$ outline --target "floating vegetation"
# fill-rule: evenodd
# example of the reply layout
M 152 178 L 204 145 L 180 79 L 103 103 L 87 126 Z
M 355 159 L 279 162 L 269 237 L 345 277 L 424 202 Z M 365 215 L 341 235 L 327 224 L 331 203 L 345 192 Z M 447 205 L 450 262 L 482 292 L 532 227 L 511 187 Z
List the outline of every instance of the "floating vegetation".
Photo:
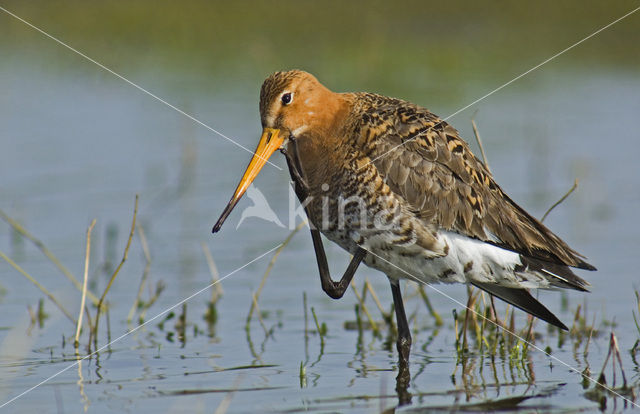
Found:
M 108 310 L 104 301 L 109 290 L 120 270 L 127 258 L 130 245 L 134 234 L 138 207 L 138 196 L 136 195 L 131 229 L 122 260 L 116 268 L 100 298 L 91 292 L 88 287 L 89 261 L 91 241 L 91 233 L 96 223 L 95 218 L 87 228 L 83 283 L 79 282 L 71 273 L 40 240 L 35 237 L 16 221 L 0 210 L 0 216 L 13 228 L 15 232 L 34 243 L 38 248 L 74 285 L 81 293 L 81 304 L 77 319 L 72 316 L 59 299 L 32 276 L 0 250 L 0 256 L 26 278 L 43 292 L 73 324 L 75 328 L 75 333 L 73 342 L 76 353 L 80 344 L 80 338 L 83 322 L 83 316 L 86 315 L 86 321 L 89 327 L 89 336 L 86 349 L 87 354 L 91 354 L 91 344 L 98 350 L 98 328 L 99 318 L 102 311 Z M 96 314 L 93 320 L 85 303 L 87 297 L 96 304 Z M 44 312 L 41 304 L 39 309 L 42 314 L 38 319 L 30 309 L 32 320 L 39 320 L 41 327 L 44 320 Z M 108 338 L 110 336 L 110 327 L 107 327 Z
M 63 274 L 81 293 L 83 290 L 83 286 L 76 278 L 45 245 L 42 241 L 38 239 L 34 236 L 19 223 L 6 214 L 4 211 L 0 210 L 0 217 L 10 225 L 13 231 L 12 236 L 14 239 L 18 239 L 18 235 L 25 238 L 33 243 Z M 96 306 L 98 303 L 98 299 L 92 292 L 87 292 L 89 298 Z
M 138 208 L 138 195 L 136 195 L 131 227 L 122 259 L 111 276 L 98 302 L 95 319 L 92 328 L 92 334 L 94 341 L 94 348 L 97 349 L 98 347 L 97 343 L 98 339 L 99 321 L 101 313 L 103 309 L 103 304 L 107 294 L 125 262 L 127 261 L 130 246 L 135 231 Z
M 478 289 L 468 286 L 466 305 L 461 309 L 452 309 L 452 327 L 455 337 L 456 366 L 450 378 L 454 385 L 460 383 L 467 394 L 467 399 L 480 397 L 482 390 L 490 386 L 500 387 L 498 360 L 504 361 L 508 370 L 507 381 L 502 381 L 503 385 L 524 384 L 534 384 L 536 380 L 531 348 L 542 349 L 537 343 L 546 344 L 542 347 L 550 362 L 562 362 L 558 358 L 550 356 L 570 343 L 575 355 L 582 354 L 584 360 L 578 361 L 578 366 L 584 364 L 581 381 L 586 391 L 585 396 L 606 408 L 606 398 L 624 399 L 624 405 L 635 404 L 635 395 L 640 387 L 638 380 L 630 387 L 624 373 L 616 337 L 612 331 L 610 338 L 609 349 L 600 377 L 596 381 L 591 375 L 588 359 L 591 342 L 602 336 L 602 329 L 596 329 L 596 314 L 590 314 L 585 303 L 579 304 L 571 311 L 566 295 L 561 297 L 563 312 L 572 312 L 573 322 L 569 331 L 565 332 L 554 326 L 543 324 L 547 332 L 538 330 L 538 320 L 528 314 L 522 326 L 517 321 L 515 308 L 507 304 L 497 307 L 493 297 Z M 344 321 L 344 329 L 357 331 L 356 354 L 365 354 L 364 332 L 371 331 L 372 340 L 381 339 L 385 330 L 388 335 L 380 347 L 392 351 L 397 333 L 393 318 L 393 307 L 386 313 L 373 286 L 365 279 L 362 289 L 358 289 L 353 279 L 350 284 L 356 300 L 354 307 L 355 321 Z M 475 411 L 514 409 L 523 402 L 533 398 L 543 397 L 551 394 L 529 394 L 516 397 L 493 399 L 485 402 L 456 405 L 457 409 Z M 407 290 L 413 287 L 414 291 L 405 296 L 405 306 L 418 297 L 433 319 L 432 339 L 438 335 L 438 329 L 446 323 L 432 305 L 423 285 L 406 281 Z M 409 390 L 409 369 L 399 364 L 395 394 L 401 405 L 420 393 L 412 394 Z M 542 217 L 543 221 L 577 189 L 578 183 L 576 179 L 567 192 L 547 209 Z M 321 343 L 320 359 L 328 340 L 325 327 L 319 324 L 315 309 L 310 308 Z M 300 228 L 296 228 L 287 238 L 270 262 L 258 291 L 262 291 L 266 278 L 281 250 Z M 300 365 L 300 387 L 307 386 L 308 366 L 303 360 Z M 608 387 L 603 373 L 610 358 L 612 362 L 613 383 Z M 368 297 L 372 300 L 382 316 L 382 321 L 375 320 L 367 304 Z M 637 330 L 640 335 L 640 294 L 635 291 L 638 316 L 634 315 Z M 471 121 L 485 164 L 488 165 L 476 123 Z M 482 375 L 486 366 L 490 366 L 491 376 L 495 381 L 495 385 L 489 385 Z M 306 293 L 303 297 L 305 313 L 305 345 L 308 341 Z M 630 352 L 635 355 L 640 349 L 640 338 Z M 599 320 L 604 327 L 616 325 L 613 321 Z M 616 371 L 622 376 L 622 387 L 616 384 Z M 258 306 L 256 294 L 254 296 L 252 310 Z M 428 343 L 424 343 L 423 349 L 428 352 Z M 439 409 L 431 405 L 428 409 Z M 411 318 L 415 322 L 415 312 Z M 414 333 L 418 330 L 414 323 Z
M 29 334 L 33 328 L 37 325 L 41 330 L 44 326 L 45 320 L 49 318 L 49 314 L 45 312 L 44 307 L 44 301 L 42 298 L 38 300 L 38 305 L 35 311 L 29 305 L 27 308 L 29 313 L 30 319 L 30 324 L 28 330 Z
M 339 355 L 336 351 L 353 354 L 348 364 L 356 373 L 351 385 L 361 378 L 397 371 L 394 393 L 387 393 L 382 382 L 379 393 L 348 395 L 341 399 L 315 400 L 322 404 L 347 404 L 336 411 L 348 410 L 356 401 L 379 400 L 382 413 L 388 399 L 413 406 L 404 409 L 410 412 L 448 410 L 486 411 L 554 408 L 553 401 L 547 404 L 544 399 L 562 390 L 561 384 L 536 380 L 536 374 L 547 367 L 539 362 L 547 360 L 550 370 L 556 365 L 555 355 L 566 355 L 569 349 L 582 373 L 580 381 L 586 401 L 593 401 L 602 409 L 632 406 L 640 389 L 638 374 L 629 376 L 630 366 L 625 367 L 620 348 L 629 349 L 634 372 L 638 373 L 640 354 L 640 293 L 635 291 L 632 313 L 637 333 L 633 344 L 619 343 L 613 329 L 614 321 L 602 319 L 587 303 L 571 304 L 565 294 L 561 298 L 562 314 L 573 321 L 567 333 L 547 325 L 530 316 L 524 317 L 511 306 L 494 303 L 492 296 L 470 286 L 463 304 L 440 315 L 423 285 L 410 282 L 403 284 L 405 300 L 412 332 L 418 340 L 414 342 L 415 361 L 408 367 L 401 364 L 378 366 L 368 360 L 377 350 L 392 356 L 397 335 L 393 306 L 384 307 L 374 285 L 365 276 L 363 282 L 351 281 L 353 313 L 345 313 L 342 324 L 329 323 L 320 306 L 310 306 L 305 290 L 302 295 L 304 318 L 304 336 L 299 342 L 304 348 L 304 358 L 297 365 L 296 387 L 303 389 L 312 388 L 323 374 L 318 372 L 320 362 Z M 79 362 L 99 349 L 98 322 L 102 315 L 106 321 L 106 342 L 111 343 L 110 305 L 108 293 L 128 258 L 134 235 L 138 236 L 143 268 L 131 290 L 132 302 L 127 298 L 126 324 L 131 331 L 146 322 L 149 311 L 156 318 L 155 306 L 165 289 L 166 281 L 151 279 L 152 248 L 137 214 L 137 197 L 122 259 L 117 265 L 112 259 L 115 242 L 109 241 L 110 277 L 101 295 L 96 297 L 90 267 L 91 235 L 95 221 L 87 227 L 83 278 L 79 282 L 41 242 L 8 216 L 0 214 L 18 236 L 32 241 L 80 292 L 80 306 L 76 319 L 67 309 L 68 304 L 59 298 L 5 254 L 0 254 L 13 268 L 39 288 L 43 296 L 34 308 L 28 307 L 30 330 L 42 328 L 50 314 L 44 310 L 48 299 L 73 323 L 74 334 L 62 333 L 62 356 L 55 355 L 56 345 L 40 349 L 54 362 L 78 362 L 78 386 L 83 406 L 88 407 L 91 395 L 88 384 L 93 380 Z M 224 292 L 213 255 L 206 244 L 202 244 L 202 263 L 206 262 L 212 287 L 205 303 L 184 303 L 163 315 L 138 338 L 139 347 L 152 349 L 154 359 L 173 357 L 166 349 L 186 349 L 204 338 L 216 353 L 215 345 L 219 343 L 216 328 L 225 309 Z M 281 347 L 282 310 L 259 299 L 282 252 L 306 223 L 302 222 L 292 231 L 272 256 L 258 288 L 247 297 L 246 340 L 253 362 L 220 367 L 214 362 L 219 355 L 206 355 L 208 369 L 185 371 L 184 375 L 208 374 L 233 371 L 283 369 L 267 357 L 269 349 Z M 212 388 L 149 391 L 150 395 L 175 395 L 224 394 L 216 412 L 225 413 L 236 393 L 260 390 L 281 390 L 287 387 L 265 385 L 240 387 L 242 375 Z M 432 358 L 441 361 L 449 356 L 452 367 L 443 377 L 441 389 L 427 392 L 418 388 L 419 379 L 429 374 Z M 588 362 L 600 364 L 600 356 L 593 351 L 601 347 L 608 337 L 608 352 L 596 381 Z M 431 346 L 439 336 L 447 344 L 436 359 Z M 355 350 L 343 348 L 345 331 L 355 335 Z M 429 402 L 433 397 L 454 401 L 449 405 Z M 181 359 L 201 358 L 184 350 Z M 574 185 L 545 215 L 576 189 Z M 65 354 L 66 342 L 74 344 L 74 352 Z M 258 334 L 259 341 L 252 341 L 252 330 Z M 95 364 L 99 366 L 100 353 L 95 353 Z M 483 145 L 474 122 L 479 146 Z

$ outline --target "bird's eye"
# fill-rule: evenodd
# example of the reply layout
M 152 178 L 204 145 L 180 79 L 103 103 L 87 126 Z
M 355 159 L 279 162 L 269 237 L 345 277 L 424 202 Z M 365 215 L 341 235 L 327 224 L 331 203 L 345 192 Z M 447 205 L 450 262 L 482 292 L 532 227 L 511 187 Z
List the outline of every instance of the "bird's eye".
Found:
M 292 93 L 288 92 L 282 95 L 281 100 L 283 105 L 287 105 L 291 103 L 292 101 Z

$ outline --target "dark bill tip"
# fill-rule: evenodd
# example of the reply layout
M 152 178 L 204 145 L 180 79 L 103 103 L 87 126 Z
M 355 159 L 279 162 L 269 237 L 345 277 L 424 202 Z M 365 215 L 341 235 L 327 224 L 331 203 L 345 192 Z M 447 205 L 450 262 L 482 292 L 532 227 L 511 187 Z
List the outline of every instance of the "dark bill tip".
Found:
M 212 233 L 214 233 L 218 232 L 229 215 L 239 200 L 239 198 L 232 197 L 227 206 L 215 224 L 212 229 Z

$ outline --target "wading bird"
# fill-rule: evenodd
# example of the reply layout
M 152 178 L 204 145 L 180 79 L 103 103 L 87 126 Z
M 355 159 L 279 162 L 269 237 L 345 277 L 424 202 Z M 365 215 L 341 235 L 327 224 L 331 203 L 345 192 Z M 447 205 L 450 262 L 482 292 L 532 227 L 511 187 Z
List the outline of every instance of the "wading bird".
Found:
M 332 298 L 341 298 L 360 263 L 384 272 L 390 280 L 398 327 L 397 348 L 401 361 L 408 361 L 411 339 L 399 285 L 400 278 L 426 283 L 463 283 L 475 286 L 551 324 L 566 330 L 566 326 L 527 291 L 532 288 L 569 288 L 587 292 L 588 283 L 573 273 L 570 267 L 595 270 L 584 258 L 507 196 L 495 181 L 487 167 L 473 154 L 454 128 L 424 108 L 405 101 L 369 93 L 333 93 L 309 73 L 294 70 L 274 73 L 265 80 L 260 91 L 260 113 L 263 132 L 255 153 L 230 201 L 212 231 L 217 231 L 271 155 L 278 149 L 285 155 L 296 193 L 308 216 L 323 290 Z M 331 279 L 320 233 L 354 256 L 338 283 Z

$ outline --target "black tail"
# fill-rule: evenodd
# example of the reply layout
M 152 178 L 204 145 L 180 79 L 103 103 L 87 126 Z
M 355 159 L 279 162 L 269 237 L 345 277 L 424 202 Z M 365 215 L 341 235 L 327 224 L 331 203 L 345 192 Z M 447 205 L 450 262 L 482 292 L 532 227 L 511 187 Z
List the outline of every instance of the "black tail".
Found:
M 532 296 L 528 291 L 524 289 L 503 287 L 496 284 L 490 283 L 470 282 L 475 286 L 497 297 L 526 312 L 547 322 L 564 330 L 569 330 L 566 326 L 552 313 L 543 305 Z
M 515 272 L 535 272 L 543 274 L 553 287 L 568 288 L 588 292 L 589 283 L 575 274 L 568 266 L 549 262 L 525 256 L 521 254 L 520 257 L 522 264 L 521 266 L 516 266 Z M 590 270 L 596 270 L 593 266 Z

